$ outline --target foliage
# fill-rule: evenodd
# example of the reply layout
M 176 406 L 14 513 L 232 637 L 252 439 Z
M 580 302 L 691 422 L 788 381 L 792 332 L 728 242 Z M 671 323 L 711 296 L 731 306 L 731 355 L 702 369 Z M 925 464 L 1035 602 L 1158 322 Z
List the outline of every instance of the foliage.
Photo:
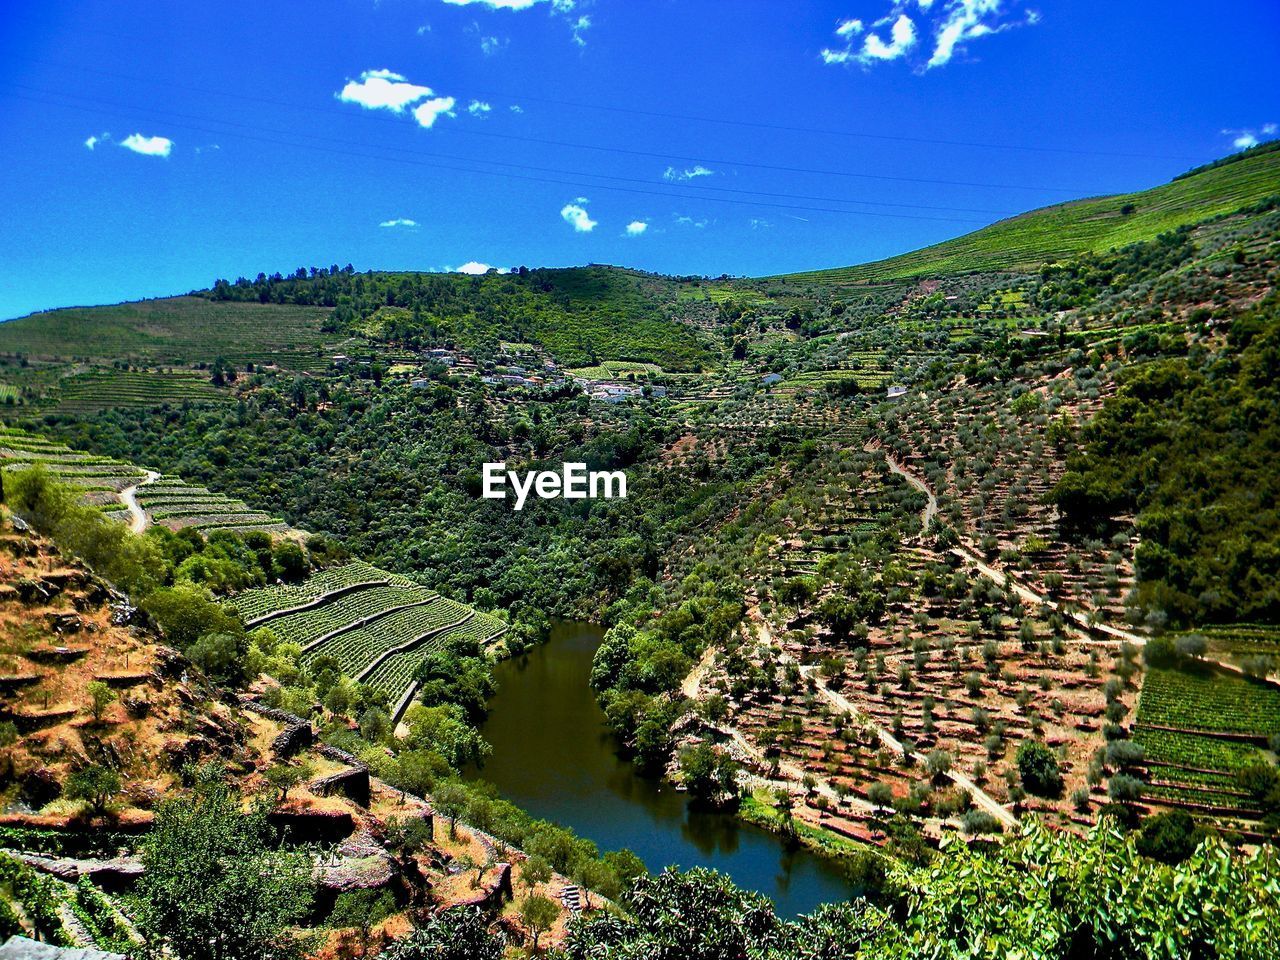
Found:
M 251 956 L 272 960 L 287 960 L 304 956 L 305 946 L 289 928 L 306 914 L 312 899 L 311 865 L 306 855 L 275 849 L 265 809 L 258 807 L 243 811 L 238 797 L 210 770 L 201 771 L 193 795 L 169 799 L 160 807 L 152 833 L 143 848 L 144 876 L 140 886 L 140 928 L 152 944 L 167 944 L 180 960 L 231 960 Z
M 1023 786 L 1030 792 L 1038 795 L 1050 797 L 1057 796 L 1062 790 L 1062 778 L 1058 761 L 1052 750 L 1038 741 L 1029 740 L 1023 742 L 1018 748 L 1016 761 Z
M 1140 576 L 1139 599 L 1145 609 L 1163 611 L 1171 623 L 1241 620 L 1274 621 L 1280 613 L 1280 515 L 1268 506 L 1280 500 L 1280 479 L 1274 469 L 1275 450 L 1280 443 L 1280 295 L 1273 294 L 1235 320 L 1219 350 L 1157 361 L 1132 368 L 1117 392 L 1083 431 L 1084 448 L 1052 493 L 1067 522 L 1085 529 L 1097 529 L 1117 513 L 1136 510 L 1140 543 L 1135 557 Z
M 503 936 L 489 933 L 489 919 L 479 908 L 467 907 L 438 913 L 403 939 L 396 942 L 381 955 L 386 960 L 501 960 L 506 945 Z

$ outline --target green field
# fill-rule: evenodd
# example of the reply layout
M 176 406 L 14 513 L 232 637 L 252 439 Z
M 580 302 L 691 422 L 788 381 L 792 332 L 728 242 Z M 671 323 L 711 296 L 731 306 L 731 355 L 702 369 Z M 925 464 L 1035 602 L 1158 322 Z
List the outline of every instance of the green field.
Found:
M 21 354 L 29 358 L 133 361 L 156 365 L 208 362 L 219 356 L 238 365 L 276 362 L 287 367 L 307 369 L 327 367 L 326 347 L 335 346 L 340 338 L 321 332 L 321 324 L 331 311 L 321 307 L 219 302 L 196 297 L 176 297 L 101 307 L 71 308 L 39 313 L 0 324 L 0 354 Z
M 1206 669 L 1195 673 L 1179 670 L 1151 669 L 1143 683 L 1136 724 L 1171 727 L 1182 730 L 1251 735 L 1263 740 L 1280 732 L 1280 689 L 1268 683 Z
M 47 411 L 62 414 L 90 413 L 117 407 L 146 407 L 187 402 L 223 402 L 230 399 L 230 393 L 213 386 L 208 376 L 192 372 L 156 373 L 110 370 L 104 370 L 63 379 L 53 398 L 56 402 Z
M 1087 253 L 1094 253 L 1152 238 L 1175 228 L 1236 211 L 1280 193 L 1280 144 L 1270 143 L 1237 158 L 1146 191 L 1068 202 L 1033 211 L 996 223 L 978 231 L 919 250 L 868 264 L 787 275 L 784 279 L 832 283 L 863 283 L 935 274 L 1012 270 L 1031 271 L 1043 263 Z
M 305 662 L 312 663 L 322 656 L 338 661 L 343 672 L 385 693 L 397 717 L 403 711 L 415 686 L 413 675 L 427 653 L 467 637 L 488 644 L 506 629 L 502 622 L 405 579 L 359 561 L 314 574 L 303 584 L 250 589 L 222 602 L 237 610 L 255 627 L 268 627 L 283 641 L 303 646 Z

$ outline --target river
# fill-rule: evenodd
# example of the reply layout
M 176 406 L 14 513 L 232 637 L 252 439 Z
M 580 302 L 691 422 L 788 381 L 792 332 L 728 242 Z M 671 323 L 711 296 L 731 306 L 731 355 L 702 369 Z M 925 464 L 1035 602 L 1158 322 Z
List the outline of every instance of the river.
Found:
M 548 642 L 495 668 L 499 685 L 482 731 L 494 752 L 477 776 L 494 783 L 503 795 L 535 816 L 567 825 L 605 850 L 629 847 L 655 872 L 668 865 L 713 867 L 731 876 L 738 885 L 770 896 L 784 917 L 808 912 L 821 903 L 847 899 L 853 890 L 837 866 L 760 828 L 739 821 L 731 815 L 689 810 L 685 796 L 666 783 L 639 776 L 630 762 L 620 756 L 588 682 L 592 657 L 602 638 L 601 628 L 589 623 L 557 623 Z

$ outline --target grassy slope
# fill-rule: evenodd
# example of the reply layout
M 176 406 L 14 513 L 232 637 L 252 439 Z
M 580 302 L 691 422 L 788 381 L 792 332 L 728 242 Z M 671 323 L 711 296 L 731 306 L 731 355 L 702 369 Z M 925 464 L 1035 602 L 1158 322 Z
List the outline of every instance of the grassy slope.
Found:
M 322 333 L 319 326 L 331 311 L 316 307 L 218 303 L 195 297 L 178 297 L 101 307 L 69 308 L 40 313 L 0 324 L 0 354 L 21 354 L 38 358 L 128 360 L 156 363 L 183 363 L 211 360 L 219 354 L 233 361 L 262 361 L 278 350 L 315 356 L 317 345 L 340 338 Z
M 1105 250 L 1148 239 L 1181 226 L 1237 210 L 1280 192 L 1280 142 L 1267 145 L 1147 191 L 1075 201 L 1036 210 L 997 223 L 964 236 L 892 258 L 856 266 L 795 274 L 786 278 L 833 283 L 850 283 L 901 279 L 914 276 L 976 271 L 1033 269 L 1047 261 Z M 1126 215 L 1120 211 L 1129 203 L 1136 209 Z

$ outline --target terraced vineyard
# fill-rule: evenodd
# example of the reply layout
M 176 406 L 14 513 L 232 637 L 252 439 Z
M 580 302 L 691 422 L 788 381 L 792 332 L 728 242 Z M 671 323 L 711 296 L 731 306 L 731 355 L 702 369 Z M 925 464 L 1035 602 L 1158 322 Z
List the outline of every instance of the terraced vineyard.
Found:
M 411 649 L 390 654 L 375 665 L 363 679 L 367 684 L 386 693 L 394 709 L 393 714 L 397 719 L 407 706 L 414 687 L 414 674 L 426 655 L 432 650 L 446 647 L 456 639 L 474 639 L 485 645 L 500 636 L 506 627 L 501 621 L 484 614 L 475 613 L 462 623 Z
M 83 414 L 116 407 L 147 407 L 188 402 L 225 402 L 231 399 L 231 394 L 212 385 L 207 376 L 194 372 L 154 373 L 112 370 L 105 370 L 64 379 L 55 392 L 50 412 L 62 414 Z
M 1267 683 L 1207 670 L 1196 673 L 1174 670 L 1151 670 L 1144 685 L 1138 717 L 1138 725 L 1254 737 L 1262 741 L 1280 732 L 1280 689 Z
M 1133 737 L 1144 749 L 1147 774 L 1142 796 L 1150 803 L 1187 807 L 1246 821 L 1254 817 L 1255 804 L 1239 788 L 1236 775 L 1251 764 L 1267 758 L 1263 750 L 1269 738 L 1280 732 L 1280 689 L 1260 681 L 1208 670 L 1198 673 L 1170 670 L 1150 670 L 1143 686 Z
M 145 477 L 145 471 L 134 465 L 74 450 L 64 445 L 12 428 L 0 427 L 0 458 L 3 470 L 15 470 L 38 465 L 59 481 L 77 486 L 88 492 L 103 492 L 116 493 Z
M 386 692 L 398 718 L 407 706 L 414 686 L 413 674 L 427 652 L 439 649 L 456 638 L 472 638 L 488 644 L 505 630 L 504 623 L 403 578 L 360 561 L 319 572 L 300 585 L 267 587 L 246 591 L 222 602 L 244 615 L 248 626 L 269 628 L 282 640 L 303 647 L 302 663 L 311 664 L 321 657 L 332 657 L 338 662 L 343 673 Z
M 358 588 L 335 599 L 331 597 L 316 607 L 270 619 L 265 624 L 284 641 L 298 644 L 306 648 L 323 643 L 327 636 L 364 624 L 402 608 L 427 604 L 439 597 L 434 591 L 419 586 L 383 585 Z
M 196 486 L 190 485 L 176 478 L 163 476 L 153 482 L 137 488 L 136 499 L 152 522 L 176 530 L 191 527 L 205 531 L 220 529 L 245 530 L 262 530 L 274 533 L 284 533 L 290 528 L 283 520 L 270 514 L 252 509 L 242 501 Z
M 72 308 L 35 314 L 0 325 L 0 353 L 50 359 L 86 358 L 139 361 L 151 364 L 186 364 L 222 356 L 238 366 L 273 362 L 290 369 L 324 369 L 328 363 L 326 355 L 338 346 L 339 338 L 321 332 L 321 324 L 331 311 L 320 307 L 220 302 L 197 297 L 177 297 L 95 308 Z
M 301 584 L 295 585 L 278 584 L 239 593 L 227 603 L 241 614 L 247 625 L 253 626 L 279 615 L 321 603 L 345 592 L 363 587 L 393 583 L 409 583 L 403 578 L 397 577 L 361 561 L 320 571 Z

